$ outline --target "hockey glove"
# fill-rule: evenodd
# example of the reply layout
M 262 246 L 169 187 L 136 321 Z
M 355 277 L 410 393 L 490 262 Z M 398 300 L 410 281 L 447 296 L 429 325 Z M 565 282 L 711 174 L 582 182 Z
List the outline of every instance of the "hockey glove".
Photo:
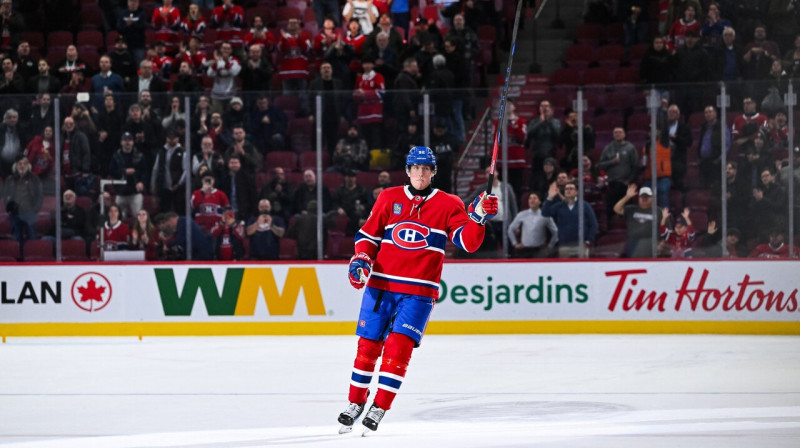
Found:
M 373 262 L 367 254 L 362 252 L 356 254 L 351 258 L 349 266 L 349 273 L 348 277 L 352 286 L 357 289 L 361 289 L 366 283 L 372 268 Z
M 497 196 L 492 194 L 486 195 L 486 192 L 482 192 L 473 202 L 468 209 L 469 216 L 472 220 L 481 225 L 485 225 L 486 221 L 490 220 L 497 214 L 498 208 L 498 200 Z

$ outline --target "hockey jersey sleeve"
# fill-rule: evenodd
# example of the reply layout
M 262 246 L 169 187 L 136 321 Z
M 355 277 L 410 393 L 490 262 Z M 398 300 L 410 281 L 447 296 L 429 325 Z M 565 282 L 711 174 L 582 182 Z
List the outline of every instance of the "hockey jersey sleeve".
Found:
M 374 260 L 380 247 L 385 227 L 389 219 L 390 207 L 390 202 L 387 198 L 387 195 L 382 192 L 378 197 L 368 218 L 365 223 L 355 236 L 355 253 L 364 252 Z
M 484 239 L 485 233 L 485 227 L 478 224 L 469 218 L 460 199 L 453 195 L 449 195 L 452 203 L 450 215 L 448 219 L 448 225 L 447 232 L 451 241 L 460 249 L 464 250 L 471 253 L 476 251 L 481 245 Z

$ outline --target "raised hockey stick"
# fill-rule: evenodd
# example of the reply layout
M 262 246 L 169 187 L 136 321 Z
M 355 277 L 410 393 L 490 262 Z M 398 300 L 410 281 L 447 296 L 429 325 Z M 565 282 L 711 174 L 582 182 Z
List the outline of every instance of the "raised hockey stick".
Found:
M 519 24 L 522 8 L 523 0 L 518 0 L 512 35 L 511 49 L 509 54 L 502 95 L 500 102 L 497 131 L 494 142 L 487 187 L 487 194 L 491 193 L 495 172 L 495 168 L 500 138 L 502 132 L 511 71 L 514 56 L 516 48 Z M 537 19 L 547 0 L 537 1 L 534 3 L 538 6 L 534 20 Z

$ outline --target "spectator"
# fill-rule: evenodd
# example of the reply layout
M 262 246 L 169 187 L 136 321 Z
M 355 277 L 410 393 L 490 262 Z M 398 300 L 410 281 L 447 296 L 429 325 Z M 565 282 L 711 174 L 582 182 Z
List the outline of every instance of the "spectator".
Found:
M 11 174 L 13 165 L 15 164 L 18 157 L 23 154 L 25 144 L 31 140 L 28 131 L 24 125 L 19 123 L 19 113 L 13 109 L 7 109 L 3 116 L 3 122 L 0 126 L 0 157 L 0 177 L 4 177 Z
M 393 86 L 393 90 L 397 92 L 393 96 L 393 101 L 395 109 L 395 117 L 398 121 L 398 125 L 402 127 L 408 126 L 410 121 L 416 121 L 418 118 L 417 113 L 420 102 L 420 87 L 418 83 L 420 76 L 418 62 L 413 58 L 407 58 L 403 63 L 402 70 L 395 80 Z M 403 148 L 403 153 L 407 152 L 407 148 Z M 413 143 L 415 146 L 418 142 Z
M 228 110 L 224 113 L 223 118 L 225 122 L 232 128 L 239 126 L 244 126 L 247 118 L 245 115 L 243 100 L 239 97 L 233 97 L 230 101 Z
M 246 233 L 250 241 L 250 259 L 255 260 L 276 260 L 279 258 L 280 246 L 280 240 L 284 235 L 286 231 L 286 226 L 283 219 L 279 216 L 273 216 L 269 199 L 261 199 L 258 203 L 258 215 L 249 219 Z
M 672 168 L 672 187 L 680 191 L 684 191 L 684 179 L 686 171 L 688 149 L 692 144 L 692 134 L 690 129 L 682 122 L 680 108 L 675 104 L 668 106 L 666 122 L 662 126 L 661 144 L 670 147 Z
M 795 191 L 800 191 L 800 147 L 795 147 L 792 152 L 793 164 L 793 174 L 789 165 L 780 168 L 779 175 L 780 180 L 784 189 L 788 190 L 790 180 L 793 179 L 795 184 Z
M 794 47 L 786 53 L 783 64 L 787 72 L 791 77 L 796 78 L 800 77 L 800 34 L 797 34 L 794 40 Z
M 327 170 L 339 172 L 343 174 L 352 171 L 361 171 L 367 169 L 370 155 L 366 140 L 359 135 L 359 130 L 357 125 L 351 124 L 348 128 L 346 136 L 337 142 L 332 158 L 332 166 Z
M 407 48 L 407 50 L 417 50 L 413 55 L 417 60 L 419 65 L 422 80 L 421 84 L 425 87 L 434 70 L 433 59 L 440 51 L 434 38 L 427 34 L 421 34 L 419 37 L 420 43 L 419 47 L 412 45 Z M 416 33 L 413 39 L 417 39 Z
M 382 13 L 379 18 L 377 25 L 371 32 L 367 33 L 363 49 L 365 53 L 371 53 L 376 51 L 378 47 L 377 43 L 378 35 L 382 32 L 386 34 L 388 38 L 388 45 L 395 54 L 399 54 L 403 46 L 403 37 L 395 28 L 391 15 L 387 13 Z
M 294 199 L 293 204 L 297 213 L 302 213 L 309 209 L 309 203 L 317 198 L 317 189 L 322 188 L 323 208 L 323 213 L 327 213 L 331 206 L 331 198 L 329 190 L 324 185 L 320 186 L 317 181 L 316 174 L 313 170 L 308 169 L 303 172 L 303 183 L 297 187 L 294 193 Z M 313 210 L 316 211 L 316 203 Z
M 177 96 L 173 96 L 170 101 L 170 107 L 167 114 L 161 119 L 161 127 L 165 129 L 175 128 L 179 121 L 186 122 L 186 114 L 182 111 L 184 106 L 182 103 L 181 98 Z
M 489 220 L 492 229 L 494 233 L 494 240 L 497 242 L 503 242 L 503 230 L 506 219 L 510 220 L 517 216 L 517 197 L 513 189 L 509 183 L 500 180 L 501 173 L 498 169 L 495 173 L 492 179 L 492 193 L 498 197 L 498 210 L 496 215 Z M 484 191 L 484 186 L 480 186 L 476 189 L 472 191 L 468 197 L 475 197 Z M 490 167 L 485 167 L 485 172 L 488 179 Z
M 88 223 L 87 228 L 87 237 L 91 239 L 88 241 L 94 241 L 97 237 L 107 219 L 107 211 L 113 204 L 113 198 L 110 192 L 106 191 L 102 191 L 102 202 L 98 201 L 93 204 L 90 209 L 87 218 Z M 104 211 L 101 214 L 101 204 Z
M 506 109 L 505 113 L 507 125 L 506 133 L 508 137 L 507 160 L 505 163 L 501 154 L 500 159 L 500 164 L 507 163 L 508 169 L 508 177 L 509 183 L 513 186 L 516 191 L 520 191 L 525 173 L 528 169 L 526 150 L 524 146 L 526 138 L 527 124 L 526 119 L 516 114 L 516 105 L 513 100 L 509 99 L 506 104 Z M 493 136 L 497 135 L 498 124 L 498 120 L 494 120 L 492 134 Z M 459 141 L 460 145 L 464 141 Z
M 542 204 L 537 192 L 532 192 L 529 196 L 527 202 L 529 209 L 521 211 L 515 216 L 508 229 L 508 237 L 514 249 L 513 258 L 546 258 L 553 249 L 558 241 L 558 230 L 553 219 L 542 215 L 541 208 Z
M 21 153 L 12 168 L 12 174 L 5 179 L 3 197 L 5 205 L 5 211 L 8 215 L 11 225 L 14 238 L 19 242 L 37 238 L 34 226 L 38 212 L 41 207 L 43 196 L 39 179 L 30 170 L 30 163 Z
M 25 92 L 25 81 L 19 73 L 15 71 L 14 61 L 9 57 L 2 57 L 2 78 L 0 78 L 0 95 L 19 95 Z M 18 100 L 12 98 L 12 102 L 17 102 Z
M 43 181 L 49 178 L 53 174 L 54 160 L 53 156 L 55 148 L 54 131 L 52 126 L 46 126 L 42 132 L 30 141 L 25 149 L 24 154 L 31 166 L 31 172 Z
M 445 191 L 452 191 L 452 171 L 456 156 L 459 150 L 459 144 L 455 136 L 448 132 L 446 124 L 443 120 L 437 120 L 434 125 L 433 134 L 431 137 L 430 146 L 436 155 L 437 163 L 437 171 L 433 181 L 433 187 Z
M 629 186 L 637 178 L 639 165 L 637 152 L 635 148 L 629 141 L 625 140 L 625 130 L 619 126 L 613 129 L 613 141 L 603 149 L 597 167 L 603 170 L 607 173 L 609 187 L 606 199 L 607 215 L 610 220 L 614 213 L 615 204 L 622 198 L 626 196 L 626 189 L 630 190 Z
M 86 211 L 76 205 L 76 195 L 74 191 L 70 190 L 66 190 L 62 195 L 62 203 L 60 211 L 61 219 L 61 240 L 79 240 L 84 241 L 86 237 L 86 230 L 87 220 Z M 56 243 L 55 233 L 56 229 L 56 210 L 50 210 L 50 219 L 53 230 L 53 235 L 43 236 L 42 239 Z
M 357 106 L 357 114 L 356 121 L 360 126 L 365 139 L 370 149 L 382 148 L 383 98 L 385 94 L 385 82 L 382 75 L 374 71 L 374 60 L 368 56 L 363 56 L 362 61 L 363 73 L 356 78 L 356 88 L 352 95 Z
M 678 218 L 676 218 L 671 229 L 667 225 L 671 215 L 668 208 L 665 207 L 662 211 L 662 217 L 660 223 L 660 229 L 659 231 L 669 250 L 672 258 L 692 258 L 692 248 L 695 238 L 695 232 L 690 217 L 690 210 L 686 207 Z
M 752 184 L 744 179 L 744 176 L 739 175 L 738 164 L 734 161 L 728 161 L 726 167 L 726 197 L 728 213 L 728 226 L 741 228 L 746 221 L 746 213 L 749 201 L 752 196 Z M 720 199 L 722 196 L 720 184 L 718 182 L 712 186 L 711 197 L 715 199 L 714 209 L 718 209 Z
M 165 43 L 166 51 L 172 54 L 177 50 L 178 32 L 181 27 L 181 14 L 178 9 L 172 6 L 173 0 L 162 0 L 162 6 L 155 9 L 152 16 L 152 26 L 155 31 L 155 39 Z
M 708 226 L 706 234 L 702 239 L 700 245 L 706 257 L 722 258 L 722 251 L 720 246 L 721 242 L 721 233 L 714 220 L 708 222 Z M 748 253 L 746 247 L 741 242 L 741 233 L 737 228 L 728 226 L 726 240 L 726 247 L 727 257 L 732 258 L 743 257 Z
M 245 14 L 242 7 L 233 4 L 233 0 L 222 0 L 222 4 L 213 9 L 212 16 L 211 27 L 217 29 L 217 36 L 216 45 L 219 46 L 226 42 L 233 48 L 240 49 L 242 46 L 242 29 L 244 25 Z
M 757 222 L 761 224 L 766 223 L 769 227 L 782 224 L 786 218 L 786 211 L 788 204 L 786 198 L 785 192 L 781 186 L 776 182 L 774 167 L 768 167 L 763 169 L 760 175 L 760 184 L 754 188 L 748 211 L 748 216 L 752 219 L 754 224 Z M 759 230 L 767 230 L 763 228 Z
M 209 136 L 211 127 L 210 123 L 212 114 L 210 110 L 210 102 L 208 96 L 202 95 L 198 97 L 191 120 L 190 129 L 194 130 L 192 137 L 193 148 L 198 146 L 199 140 L 206 136 Z
M 455 84 L 455 76 L 449 69 L 446 64 L 446 57 L 440 54 L 433 56 L 433 70 L 428 77 L 424 88 L 429 92 L 430 100 L 434 107 L 436 119 L 444 121 L 447 127 L 448 133 L 454 136 L 458 142 L 465 142 L 465 136 L 456 134 L 457 127 L 454 123 L 452 97 L 457 93 L 453 91 Z
M 579 211 L 577 207 L 578 187 L 573 180 L 566 184 L 563 196 L 555 183 L 550 186 L 547 199 L 542 207 L 542 216 L 552 218 L 558 228 L 559 258 L 580 258 L 588 256 L 590 246 L 594 240 L 598 227 L 598 223 L 594 212 L 589 204 L 585 202 L 583 210 L 584 218 L 584 242 L 579 242 Z
M 282 150 L 285 146 L 286 133 L 288 120 L 284 112 L 280 109 L 272 105 L 268 95 L 262 94 L 258 98 L 249 118 L 249 127 L 254 143 L 258 148 L 262 148 L 262 152 L 268 152 Z
M 667 36 L 666 44 L 669 51 L 674 52 L 685 45 L 685 37 L 690 32 L 700 34 L 701 26 L 700 22 L 696 20 L 696 8 L 692 5 L 687 5 L 684 9 L 680 19 L 674 21 L 671 26 Z
M 603 191 L 607 182 L 607 176 L 605 172 L 594 165 L 590 156 L 584 155 L 582 160 L 583 164 L 584 194 L 584 198 L 590 202 L 593 206 L 601 204 L 603 197 Z M 569 177 L 573 179 L 578 179 L 579 175 L 577 167 L 569 172 Z
M 313 38 L 313 47 L 315 55 L 321 57 L 325 57 L 330 50 L 343 38 L 342 30 L 338 27 L 337 27 L 333 18 L 327 16 L 324 20 L 320 28 L 320 32 Z
M 227 162 L 227 170 L 220 180 L 219 184 L 221 189 L 227 196 L 233 211 L 236 215 L 237 219 L 245 221 L 249 219 L 253 213 L 253 205 L 256 205 L 256 187 L 252 174 L 243 169 L 242 157 L 239 153 L 230 155 Z
M 662 221 L 662 209 L 656 209 L 656 216 L 653 215 L 652 202 L 652 189 L 648 187 L 637 188 L 636 184 L 629 184 L 625 196 L 615 203 L 614 208 L 615 213 L 625 218 L 627 237 L 625 256 L 632 258 L 647 258 L 655 256 L 652 251 L 652 233 L 654 226 Z M 638 205 L 626 205 L 634 197 L 638 197 Z
M 730 20 L 721 17 L 721 14 L 718 3 L 713 2 L 709 4 L 706 19 L 703 23 L 701 29 L 701 33 L 703 37 L 703 46 L 707 48 L 720 48 L 723 44 L 723 35 L 725 28 L 730 27 L 732 28 L 732 24 Z
M 330 62 L 322 62 L 319 69 L 319 76 L 310 83 L 309 88 L 309 93 L 314 93 L 322 96 L 322 131 L 323 145 L 329 152 L 333 153 L 337 141 L 338 129 L 345 106 L 342 95 L 337 92 L 343 91 L 343 84 L 341 80 L 333 76 L 333 68 Z M 312 122 L 316 119 L 316 111 L 312 110 L 308 120 Z M 316 109 L 316 102 L 314 102 L 314 109 Z
M 419 37 L 419 42 L 424 45 L 427 41 L 432 43 L 436 53 L 442 48 L 443 40 L 442 34 L 437 26 L 435 21 L 419 16 L 415 21 L 415 31 L 414 35 Z M 424 64 L 420 64 L 422 68 Z
M 625 15 L 626 17 L 623 24 L 625 53 L 625 60 L 629 60 L 630 48 L 636 45 L 646 43 L 648 28 L 647 22 L 648 14 L 649 1 L 643 0 L 637 0 L 639 1 L 620 2 L 620 4 L 625 4 L 630 3 L 630 8 L 626 8 Z
M 559 163 L 564 169 L 570 171 L 578 167 L 578 130 L 577 113 L 571 109 L 567 109 L 565 113 L 564 125 L 560 133 L 558 146 L 565 148 L 565 155 Z M 595 142 L 595 134 L 592 126 L 584 122 L 582 133 L 583 137 L 584 152 L 588 154 L 588 149 L 594 148 Z
M 360 219 L 366 218 L 365 207 L 367 200 L 367 190 L 361 185 L 357 183 L 355 172 L 350 170 L 343 173 L 343 183 L 333 192 L 333 207 L 338 215 L 343 215 L 347 216 L 349 220 L 346 232 L 349 235 L 354 235 L 357 230 Z
M 703 18 L 702 7 L 698 0 L 674 0 L 669 2 L 670 3 L 666 17 L 666 22 L 667 26 L 671 26 L 675 21 L 683 17 L 685 11 L 688 6 L 692 6 L 695 11 L 695 17 L 701 22 Z
M 127 0 L 127 9 L 123 9 L 118 18 L 116 28 L 127 44 L 134 56 L 137 63 L 142 61 L 145 56 L 145 46 L 146 42 L 145 35 L 146 20 L 144 12 L 140 5 L 140 0 Z
M 263 53 L 263 46 L 256 43 L 249 46 L 246 60 L 243 66 L 239 76 L 242 82 L 242 90 L 246 92 L 257 91 L 271 90 L 271 83 L 274 70 L 268 59 L 264 58 Z
M 312 5 L 316 20 L 319 28 L 323 28 L 325 20 L 330 19 L 337 28 L 341 25 L 341 12 L 339 8 L 339 2 L 336 0 L 318 0 L 312 2 Z
M 391 154 L 391 165 L 393 170 L 402 170 L 405 165 L 405 156 L 411 147 L 416 146 L 419 142 L 423 141 L 423 138 L 419 131 L 417 120 L 409 120 L 405 130 L 399 136 L 396 144 Z
M 158 230 L 153 223 L 150 218 L 149 212 L 144 209 L 140 209 L 130 228 L 129 247 L 130 250 L 141 250 L 145 252 L 145 259 L 148 261 L 153 261 L 157 259 L 157 251 L 159 239 Z
M 665 208 L 669 206 L 669 194 L 672 181 L 673 170 L 672 165 L 671 151 L 670 147 L 663 144 L 660 135 L 662 131 L 658 129 L 656 141 L 656 156 L 654 161 L 650 156 L 651 151 L 646 144 L 642 151 L 642 156 L 643 178 L 650 187 L 656 189 L 657 195 L 657 204 L 659 208 Z M 656 175 L 656 180 L 654 184 L 652 181 L 652 173 L 653 163 L 655 163 Z
M 210 235 L 212 229 L 222 218 L 222 213 L 224 209 L 230 206 L 229 199 L 225 192 L 214 187 L 215 181 L 214 177 L 209 171 L 202 175 L 202 184 L 201 188 L 194 191 L 191 198 L 192 207 L 194 219 L 206 235 Z
M 261 16 L 255 15 L 252 19 L 252 26 L 249 31 L 249 32 L 244 35 L 243 40 L 245 49 L 248 50 L 254 45 L 260 45 L 263 51 L 265 48 L 270 54 L 277 42 L 275 37 L 268 29 Z
M 196 4 L 190 4 L 189 6 L 187 15 L 182 19 L 180 26 L 185 35 L 192 37 L 202 38 L 206 30 L 207 26 L 205 18 L 200 11 L 200 7 Z
M 153 63 L 153 68 L 156 74 L 161 77 L 163 81 L 168 81 L 172 73 L 175 60 L 166 53 L 167 49 L 167 44 L 163 41 L 157 41 L 154 45 L 153 49 L 148 51 L 148 57 Z
M 180 53 L 176 58 L 183 62 L 187 62 L 192 69 L 192 73 L 197 76 L 205 74 L 208 64 L 206 54 L 202 47 L 200 38 L 193 36 L 188 40 L 188 46 L 182 43 Z
M 762 25 L 757 25 L 754 31 L 754 40 L 746 45 L 744 49 L 742 73 L 745 80 L 754 81 L 767 79 L 773 60 L 780 59 L 780 49 L 776 43 L 766 39 L 767 34 L 766 27 Z
M 124 92 L 125 88 L 124 81 L 120 75 L 111 71 L 112 66 L 111 59 L 108 55 L 102 55 L 99 60 L 100 72 L 92 77 L 93 107 L 97 110 L 102 108 L 105 95 Z
M 168 130 L 166 136 L 166 143 L 158 150 L 150 178 L 150 191 L 159 196 L 159 209 L 162 213 L 172 211 L 183 211 L 185 202 L 184 186 L 188 180 L 188 174 L 184 169 L 184 157 L 188 157 L 179 142 L 179 135 L 173 130 Z
M 325 62 L 331 63 L 334 78 L 341 79 L 345 89 L 351 90 L 354 82 L 354 77 L 351 68 L 351 63 L 357 64 L 356 54 L 354 46 L 348 42 L 346 35 L 345 34 L 333 41 L 322 56 Z M 354 22 L 356 27 L 358 27 L 357 22 Z M 358 68 L 360 71 L 360 64 L 358 64 Z
M 262 199 L 268 199 L 271 205 L 272 213 L 277 216 L 281 216 L 286 220 L 293 210 L 294 191 L 292 186 L 286 179 L 285 172 L 283 167 L 273 167 L 271 170 L 271 178 L 268 183 L 263 186 L 259 196 Z
M 212 104 L 211 109 L 215 112 L 223 112 L 228 101 L 234 96 L 236 89 L 235 77 L 241 72 L 241 66 L 238 59 L 232 56 L 232 44 L 224 41 L 214 53 L 214 57 L 208 66 L 206 75 L 215 79 L 210 93 Z M 226 3 L 232 0 L 225 0 Z
M 745 97 L 743 101 L 743 113 L 734 118 L 731 134 L 735 145 L 739 148 L 749 141 L 753 141 L 761 129 L 766 126 L 768 118 L 764 115 L 757 112 L 757 103 L 750 97 Z
M 18 44 L 21 34 L 26 28 L 24 19 L 20 13 L 13 10 L 13 4 L 12 0 L 3 0 L 0 3 L 0 31 L 3 37 L 0 47 L 1 50 L 9 54 L 14 46 Z
M 531 181 L 531 192 L 535 192 L 541 197 L 547 197 L 550 185 L 556 182 L 559 166 L 557 160 L 552 157 L 544 159 L 542 170 L 536 172 L 534 170 Z
M 26 85 L 32 78 L 38 74 L 37 63 L 31 56 L 31 50 L 29 42 L 25 40 L 18 42 L 15 62 L 16 68 L 16 72 L 19 73 L 23 80 L 23 84 Z
M 68 84 L 63 86 L 60 92 L 62 101 L 61 100 L 62 113 L 68 113 L 71 111 L 78 93 L 89 93 L 91 89 L 91 84 L 85 77 L 85 72 L 82 70 L 75 70 L 70 75 L 71 77 Z
M 121 221 L 121 215 L 119 207 L 114 203 L 106 210 L 106 220 L 102 229 L 103 237 L 103 249 L 106 251 L 113 251 L 128 250 L 130 231 L 127 225 Z
M 699 166 L 700 180 L 704 188 L 708 188 L 715 184 L 719 184 L 720 170 L 720 159 L 722 152 L 722 133 L 721 126 L 718 120 L 716 109 L 713 105 L 707 105 L 704 110 L 705 123 L 701 127 L 699 134 L 700 138 L 697 149 L 700 160 Z M 725 127 L 725 153 L 729 154 L 732 138 L 731 132 L 727 125 Z
M 310 200 L 302 210 L 303 210 L 295 221 L 292 227 L 288 229 L 287 237 L 293 239 L 297 240 L 298 256 L 299 260 L 313 260 L 317 259 L 317 251 L 320 244 L 317 238 L 317 200 Z M 323 238 L 322 247 L 325 247 L 327 239 L 326 228 L 326 224 L 323 219 Z
M 785 233 L 782 229 L 775 227 L 770 230 L 769 235 L 768 243 L 763 243 L 756 246 L 752 251 L 748 257 L 753 258 L 778 259 L 795 258 L 800 256 L 800 248 L 795 246 L 790 250 L 789 246 L 785 244 Z
M 471 28 L 466 26 L 464 14 L 458 13 L 453 16 L 453 25 L 445 36 L 445 41 L 449 39 L 454 39 L 453 42 L 457 42 L 457 48 L 469 66 L 474 61 L 479 49 L 478 37 L 475 31 Z M 470 86 L 472 80 L 470 78 Z
M 745 158 L 742 162 L 741 172 L 743 176 L 748 182 L 748 186 L 751 188 L 758 186 L 760 176 L 764 169 L 774 166 L 774 158 L 765 143 L 766 138 L 763 132 L 759 131 L 752 142 L 748 142 L 745 146 Z
M 144 155 L 134 147 L 133 135 L 125 132 L 121 137 L 121 145 L 111 158 L 109 170 L 111 178 L 125 180 L 127 184 L 115 187 L 116 203 L 122 210 L 126 218 L 136 216 L 143 206 L 143 195 L 148 179 L 147 167 Z
M 209 123 L 210 127 L 208 133 L 208 135 L 212 137 L 214 141 L 215 150 L 221 153 L 227 150 L 233 143 L 233 139 L 231 131 L 222 120 L 222 115 L 215 111 L 211 116 Z
M 744 63 L 741 49 L 735 41 L 736 33 L 732 27 L 726 27 L 722 33 L 722 41 L 720 45 L 709 49 L 709 53 L 714 59 L 713 68 L 714 74 L 713 79 L 728 82 L 736 82 L 741 80 L 742 74 L 742 68 Z
M 187 236 L 187 225 L 186 218 L 170 211 L 162 213 L 156 216 L 155 223 L 159 231 L 159 243 L 157 251 L 158 259 L 164 261 L 175 261 L 186 260 Z M 192 260 L 211 260 L 213 257 L 211 249 L 199 226 L 193 221 L 189 221 L 190 231 L 189 236 L 192 241 L 192 251 L 191 256 Z
M 139 94 L 144 91 L 148 91 L 157 94 L 166 93 L 166 88 L 162 78 L 153 75 L 153 62 L 145 59 L 140 62 L 139 67 L 139 74 L 137 78 L 133 78 L 129 87 L 129 91 Z
M 33 109 L 30 118 L 30 130 L 32 134 L 39 134 L 48 126 L 54 129 L 54 109 L 51 102 L 51 96 L 48 92 L 47 93 L 39 94 L 33 102 Z
M 312 38 L 308 32 L 301 28 L 300 20 L 292 18 L 287 22 L 286 30 L 282 31 L 276 49 L 279 56 L 278 73 L 281 80 L 284 95 L 295 94 L 299 96 L 302 110 L 308 111 L 306 93 L 310 71 L 309 57 L 312 52 Z
M 150 120 L 146 121 L 143 119 L 142 108 L 137 102 L 129 107 L 128 112 L 128 117 L 122 127 L 121 132 L 128 132 L 134 136 L 134 143 L 137 147 L 146 157 L 147 161 L 154 160 L 159 144 L 159 139 L 158 130 Z
M 391 1 L 389 7 L 390 16 L 395 24 L 404 30 L 403 36 L 408 36 L 411 18 L 410 13 L 410 2 L 407 0 L 399 0 L 395 1 Z
M 178 75 L 176 80 L 172 85 L 173 92 L 194 94 L 203 92 L 203 88 L 197 80 L 193 72 L 192 66 L 187 61 L 182 61 L 180 64 Z
M 62 84 L 67 84 L 70 80 L 72 73 L 76 71 L 86 72 L 89 68 L 83 60 L 79 58 L 77 47 L 74 45 L 69 45 L 66 49 L 66 53 L 65 58 L 60 61 L 56 66 L 56 72 L 59 77 Z
M 31 93 L 41 94 L 48 93 L 58 93 L 61 89 L 61 82 L 54 76 L 50 74 L 50 67 L 46 59 L 40 59 L 38 62 L 38 74 L 29 80 L 27 86 L 27 91 Z
M 444 42 L 444 47 L 447 67 L 454 75 L 454 88 L 457 89 L 452 96 L 452 118 L 454 121 L 454 134 L 457 136 L 466 136 L 466 131 L 463 115 L 464 111 L 465 97 L 468 105 L 469 102 L 471 82 L 470 78 L 472 70 L 470 61 L 466 60 L 459 49 L 455 38 L 447 38 Z
M 354 55 L 350 65 L 351 71 L 355 73 L 359 71 L 360 67 L 358 66 L 358 62 L 363 53 L 363 47 L 366 37 L 358 19 L 353 18 L 353 19 L 348 20 L 347 31 L 344 36 L 343 40 L 344 44 L 351 47 Z
M 111 59 L 111 65 L 114 69 L 116 73 L 122 77 L 125 86 L 129 86 L 132 80 L 136 75 L 137 63 L 133 54 L 128 49 L 124 36 L 118 35 L 115 41 L 114 47 L 114 51 L 108 54 Z
M 244 245 L 245 229 L 243 221 L 237 221 L 235 216 L 233 210 L 229 209 L 222 213 L 222 219 L 215 224 L 211 232 L 215 242 L 215 252 L 216 260 L 225 261 L 236 261 L 243 260 L 245 256 L 245 249 Z
M 61 171 L 62 175 L 66 178 L 68 188 L 73 189 L 79 196 L 89 196 L 94 194 L 94 175 L 91 170 L 90 148 L 89 141 L 86 135 L 76 128 L 75 120 L 69 116 L 64 119 L 62 126 L 61 147 L 62 154 L 61 159 L 62 164 Z
M 150 91 L 148 90 L 142 90 L 138 95 L 138 103 L 141 108 L 143 120 L 151 122 L 156 129 L 160 130 L 161 122 L 161 109 L 160 105 L 165 102 L 166 95 L 159 95 L 154 99 Z
M 532 163 L 532 172 L 536 173 L 542 170 L 544 160 L 555 155 L 555 151 L 558 141 L 561 129 L 561 122 L 553 116 L 553 111 L 551 104 L 548 100 L 542 100 L 539 105 L 539 116 L 531 121 L 528 126 L 525 146 L 530 149 L 533 154 Z
M 388 85 L 392 85 L 398 72 L 398 54 L 389 45 L 389 34 L 382 32 L 377 35 L 375 48 L 365 53 L 375 59 L 375 71 L 383 76 Z
M 685 114 L 689 115 L 701 109 L 703 90 L 702 83 L 708 80 L 710 73 L 708 69 L 709 53 L 698 44 L 700 34 L 694 30 L 688 30 L 685 36 L 685 44 L 675 52 L 674 72 L 676 76 L 675 81 L 691 85 L 682 86 L 677 92 L 676 103 Z
M 204 165 L 208 168 L 212 176 L 219 177 L 225 164 L 223 157 L 217 152 L 214 149 L 213 139 L 209 136 L 204 136 L 201 141 L 201 152 L 192 157 L 192 172 L 194 176 L 199 176 L 200 166 Z
M 261 161 L 256 149 L 251 143 L 246 140 L 246 133 L 243 125 L 235 125 L 232 133 L 233 139 L 232 143 L 223 156 L 227 162 L 233 155 L 237 155 L 240 159 L 242 170 L 251 176 L 255 176 L 256 172 L 260 171 L 261 167 Z
M 344 20 L 349 22 L 353 19 L 357 20 L 364 35 L 369 35 L 373 29 L 373 25 L 379 17 L 379 11 L 372 1 L 366 0 L 347 0 L 347 1 L 342 11 L 342 16 Z

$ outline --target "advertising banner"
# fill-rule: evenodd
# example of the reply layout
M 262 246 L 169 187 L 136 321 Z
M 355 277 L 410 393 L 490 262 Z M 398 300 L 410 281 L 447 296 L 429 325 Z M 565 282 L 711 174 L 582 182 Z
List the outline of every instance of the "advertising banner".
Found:
M 552 262 L 445 263 L 438 299 L 428 331 L 459 333 L 611 332 L 743 332 L 800 334 L 798 261 L 744 261 Z M 5 266 L 0 272 L 0 334 L 7 335 L 103 334 L 351 334 L 358 314 L 361 292 L 350 288 L 343 263 L 301 264 L 268 264 L 206 265 L 132 264 Z

